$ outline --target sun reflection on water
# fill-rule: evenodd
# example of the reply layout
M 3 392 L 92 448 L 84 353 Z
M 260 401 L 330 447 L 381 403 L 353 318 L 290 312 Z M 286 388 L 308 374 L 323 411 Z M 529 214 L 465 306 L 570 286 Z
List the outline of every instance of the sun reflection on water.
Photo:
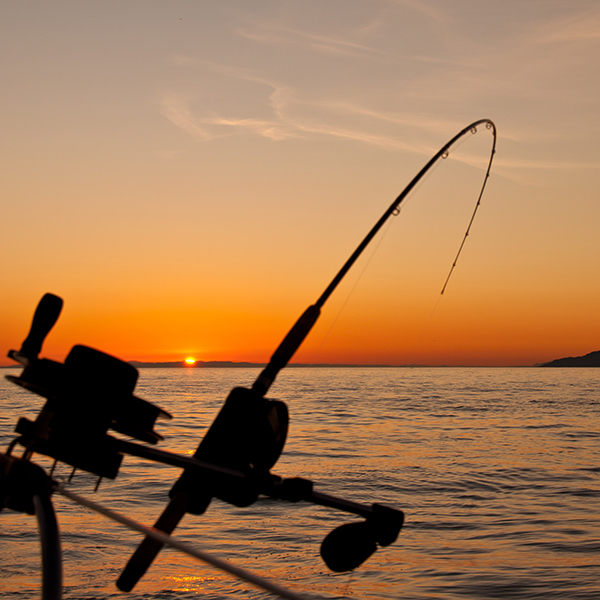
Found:
M 163 578 L 163 580 L 171 584 L 167 586 L 173 591 L 178 592 L 205 593 L 208 587 L 206 583 L 214 583 L 219 581 L 223 578 L 216 576 L 195 576 L 190 575 L 186 576 L 168 576 Z

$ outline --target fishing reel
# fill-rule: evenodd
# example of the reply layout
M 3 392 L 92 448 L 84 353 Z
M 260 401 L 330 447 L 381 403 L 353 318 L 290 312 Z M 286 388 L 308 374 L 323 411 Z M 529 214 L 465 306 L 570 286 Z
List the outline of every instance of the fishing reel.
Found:
M 115 479 L 124 455 L 118 451 L 117 439 L 107 433 L 109 429 L 155 445 L 162 437 L 153 430 L 156 418 L 171 418 L 170 414 L 147 401 L 133 395 L 138 376 L 138 370 L 127 363 L 107 354 L 83 345 L 74 346 L 63 363 L 38 357 L 45 338 L 59 317 L 64 302 L 57 296 L 47 293 L 41 300 L 35 312 L 30 331 L 19 351 L 10 350 L 9 357 L 25 366 L 20 376 L 6 376 L 10 381 L 45 398 L 46 402 L 34 422 L 24 418 L 19 419 L 15 430 L 21 436 L 15 441 L 25 447 L 27 456 L 35 452 L 99 476 Z
M 35 420 L 20 418 L 15 431 L 21 435 L 11 445 L 8 455 L 0 455 L 0 505 L 32 513 L 33 488 L 51 493 L 51 478 L 29 460 L 35 452 L 99 476 L 114 479 L 117 475 L 124 455 L 129 454 L 184 468 L 184 472 L 169 492 L 170 501 L 153 528 L 169 535 L 186 513 L 199 515 L 205 512 L 214 497 L 241 508 L 253 504 L 261 494 L 285 501 L 314 503 L 362 516 L 364 521 L 343 525 L 326 536 L 321 548 L 321 557 L 334 572 L 352 570 L 361 564 L 380 546 L 390 545 L 396 538 L 403 523 L 403 512 L 377 504 L 367 506 L 316 492 L 311 480 L 299 478 L 282 479 L 270 471 L 281 454 L 288 434 L 289 414 L 284 402 L 265 398 L 264 394 L 276 374 L 287 362 L 318 316 L 319 309 L 311 306 L 294 326 L 252 388 L 234 387 L 192 458 L 184 457 L 109 435 L 112 430 L 153 445 L 163 438 L 153 430 L 157 418 L 172 418 L 167 412 L 133 395 L 138 376 L 137 370 L 127 363 L 97 350 L 81 345 L 74 346 L 63 363 L 38 357 L 44 340 L 58 319 L 64 302 L 59 297 L 47 293 L 38 304 L 29 333 L 19 351 L 11 350 L 8 355 L 25 367 L 19 376 L 6 376 L 10 381 L 45 398 L 46 402 Z M 164 544 L 146 536 L 116 583 L 121 590 L 130 591 L 145 572 Z M 9 454 L 17 442 L 26 449 L 21 460 Z
M 330 507 L 364 517 L 362 522 L 345 524 L 331 532 L 321 544 L 321 556 L 331 570 L 339 572 L 352 570 L 359 566 L 381 546 L 387 546 L 396 540 L 404 521 L 403 512 L 377 504 L 369 506 L 351 502 L 314 491 L 312 481 L 301 478 L 282 479 L 270 472 L 282 452 L 287 434 L 289 418 L 286 405 L 282 402 L 268 399 L 264 397 L 276 375 L 288 362 L 311 329 L 320 314 L 320 307 L 312 304 L 301 316 L 275 351 L 269 363 L 260 374 L 251 388 L 234 388 L 194 454 L 194 459 L 243 473 L 242 477 L 234 478 L 221 477 L 211 483 L 188 467 L 170 491 L 170 501 L 154 525 L 154 529 L 170 535 L 186 513 L 202 514 L 207 508 L 213 496 L 237 506 L 248 506 L 256 500 L 259 494 L 293 502 L 303 501 Z M 134 553 L 117 581 L 117 587 L 123 591 L 130 592 L 147 570 L 163 546 L 162 542 L 147 536 Z

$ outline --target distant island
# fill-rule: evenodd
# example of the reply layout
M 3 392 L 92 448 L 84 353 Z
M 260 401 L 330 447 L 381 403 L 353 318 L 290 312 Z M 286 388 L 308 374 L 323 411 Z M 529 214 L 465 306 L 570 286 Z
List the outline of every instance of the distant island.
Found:
M 129 361 L 129 364 L 137 368 L 201 368 L 205 367 L 216 368 L 257 368 L 266 366 L 266 364 L 245 362 L 221 361 L 197 361 L 192 364 L 186 364 L 185 361 L 161 362 L 149 362 Z
M 540 364 L 541 367 L 600 367 L 600 351 L 593 351 L 583 356 L 562 358 L 551 361 L 547 363 Z
M 129 364 L 137 368 L 235 368 L 262 368 L 266 367 L 267 363 L 236 362 L 230 361 L 197 361 L 193 364 L 186 364 L 185 361 L 165 362 L 149 362 L 129 361 Z M 285 368 L 315 368 L 319 367 L 328 368 L 345 368 L 368 367 L 380 368 L 381 367 L 390 367 L 393 365 L 385 364 L 317 364 L 291 363 Z

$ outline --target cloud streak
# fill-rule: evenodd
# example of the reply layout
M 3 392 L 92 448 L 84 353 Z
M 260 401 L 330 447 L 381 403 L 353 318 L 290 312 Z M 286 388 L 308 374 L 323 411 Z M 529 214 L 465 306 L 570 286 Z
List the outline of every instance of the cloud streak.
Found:
M 401 129 L 419 130 L 436 133 L 442 130 L 452 131 L 458 127 L 457 123 L 408 115 L 389 114 L 346 102 L 303 98 L 288 87 L 225 67 L 223 73 L 243 81 L 258 83 L 267 87 L 270 93 L 265 93 L 264 104 L 270 108 L 271 118 L 264 119 L 234 115 L 219 114 L 210 106 L 203 106 L 195 112 L 192 106 L 194 99 L 191 95 L 171 93 L 164 96 L 160 103 L 163 115 L 173 124 L 191 136 L 203 140 L 209 140 L 232 134 L 254 134 L 277 141 L 313 136 L 322 136 L 364 143 L 390 151 L 406 151 L 424 155 L 434 151 L 433 146 L 409 140 L 415 135 L 401 134 Z M 386 128 L 396 128 L 392 134 L 381 132 Z
M 255 50 L 260 60 L 239 58 L 227 64 L 186 57 L 176 59 L 176 66 L 186 70 L 187 91 L 172 90 L 161 99 L 161 113 L 178 128 L 204 142 L 224 136 L 253 135 L 277 141 L 334 139 L 363 144 L 390 152 L 407 152 L 425 156 L 437 152 L 440 136 L 448 137 L 464 126 L 467 106 L 470 118 L 491 117 L 498 121 L 502 141 L 495 164 L 507 174 L 521 179 L 524 172 L 591 170 L 599 166 L 592 152 L 588 161 L 582 142 L 579 162 L 567 150 L 586 136 L 570 123 L 584 124 L 597 84 L 569 85 L 571 77 L 582 77 L 581 72 L 571 76 L 571 61 L 590 62 L 589 47 L 600 39 L 600 10 L 543 17 L 532 10 L 532 26 L 515 18 L 501 36 L 487 36 L 482 30 L 466 37 L 460 27 L 459 12 L 451 13 L 448 6 L 410 0 L 391 0 L 379 3 L 361 24 L 355 18 L 352 26 L 331 22 L 319 23 L 318 29 L 303 31 L 285 24 L 294 20 L 279 13 L 277 23 L 264 21 L 235 26 L 235 36 L 246 43 L 250 58 Z M 381 46 L 378 39 L 395 40 L 389 33 L 402 11 L 418 15 L 439 32 L 436 49 L 422 48 L 406 57 L 400 52 L 403 46 Z M 280 57 L 259 47 L 274 46 L 298 67 L 295 73 L 280 70 Z M 563 125 L 555 126 L 557 111 L 571 116 L 560 121 Z M 479 166 L 478 157 L 462 157 L 465 162 Z M 194 73 L 198 83 L 189 90 L 190 73 Z M 597 128 L 594 121 L 585 125 L 588 132 Z M 239 98 L 237 103 L 222 99 Z M 337 57 L 330 61 L 324 54 Z M 318 53 L 324 60 L 314 60 Z
M 371 47 L 337 38 L 309 33 L 294 29 L 280 26 L 263 24 L 259 26 L 262 32 L 250 31 L 244 28 L 239 28 L 237 32 L 242 37 L 262 44 L 293 45 L 302 45 L 315 51 L 352 57 L 371 57 L 386 56 L 385 52 Z
M 170 93 L 162 98 L 160 102 L 162 114 L 172 123 L 177 127 L 194 137 L 206 140 L 213 139 L 214 136 L 209 133 L 205 128 L 201 126 L 201 120 L 198 120 L 192 113 L 188 100 L 182 95 L 174 93 Z
M 312 137 L 326 137 L 362 143 L 388 151 L 402 151 L 428 156 L 437 151 L 438 147 L 418 140 L 435 134 L 437 139 L 441 131 L 450 135 L 465 125 L 463 121 L 449 120 L 415 114 L 389 113 L 347 101 L 304 98 L 289 87 L 256 75 L 243 69 L 198 61 L 184 60 L 179 63 L 204 67 L 217 74 L 243 82 L 258 84 L 265 87 L 264 106 L 270 107 L 270 118 L 245 117 L 219 114 L 210 106 L 204 106 L 195 112 L 192 106 L 194 99 L 192 95 L 170 93 L 163 98 L 161 104 L 163 115 L 178 128 L 195 138 L 205 141 L 232 135 L 256 135 L 276 141 L 295 139 L 308 140 Z M 536 159 L 523 159 L 496 157 L 495 165 L 504 170 L 592 170 L 600 167 L 600 163 L 592 161 L 571 161 Z M 483 169 L 486 163 L 485 157 L 461 154 L 460 160 Z M 502 138 L 517 143 L 524 136 L 516 134 L 511 135 L 507 132 Z M 381 132 L 388 127 L 389 133 Z M 350 124 L 342 126 L 341 121 Z
M 600 40 L 600 9 L 596 8 L 579 14 L 555 20 L 543 26 L 537 28 L 534 34 L 534 42 L 542 44 L 565 43 L 584 43 L 595 40 Z

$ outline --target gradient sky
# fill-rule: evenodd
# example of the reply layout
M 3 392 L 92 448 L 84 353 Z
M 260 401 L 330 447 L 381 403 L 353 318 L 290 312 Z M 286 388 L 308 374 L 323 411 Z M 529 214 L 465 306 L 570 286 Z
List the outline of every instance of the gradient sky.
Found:
M 43 356 L 63 360 L 71 346 L 80 342 L 129 360 L 266 360 L 304 308 L 314 302 L 371 226 L 433 153 L 463 127 L 480 118 L 492 118 L 498 127 L 497 155 L 482 206 L 446 294 L 439 294 L 473 209 L 491 145 L 491 134 L 482 127 L 435 169 L 326 305 L 322 317 L 296 357 L 296 361 L 411 364 L 524 365 L 600 349 L 600 6 L 597 1 L 354 0 L 238 1 L 3 1 L 0 23 L 0 101 L 2 172 L 0 355 L 21 345 L 39 297 L 50 291 L 65 298 L 64 313 L 45 343 Z

